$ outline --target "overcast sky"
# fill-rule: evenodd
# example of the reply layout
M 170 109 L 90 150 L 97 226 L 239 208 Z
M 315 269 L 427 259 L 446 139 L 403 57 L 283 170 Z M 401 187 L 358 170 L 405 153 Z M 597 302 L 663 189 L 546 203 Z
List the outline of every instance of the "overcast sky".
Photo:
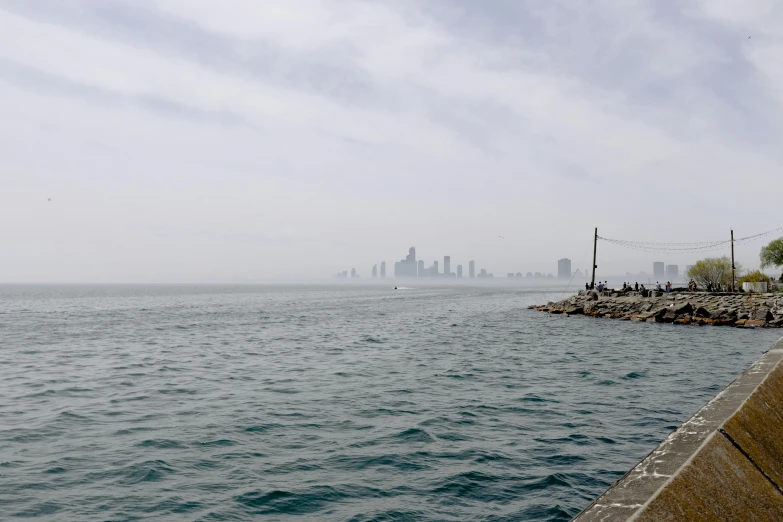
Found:
M 0 282 L 204 282 L 323 277 L 354 267 L 366 278 L 375 262 L 400 260 L 412 244 L 427 263 L 451 254 L 453 266 L 473 260 L 498 276 L 510 271 L 557 272 L 556 259 L 570 256 L 576 268 L 589 267 L 594 225 L 604 237 L 653 241 L 703 241 L 754 234 L 783 224 L 783 3 L 772 0 L 635 1 L 407 0 L 357 2 L 302 0 L 0 0 Z M 653 260 L 686 265 L 699 256 L 657 256 L 599 243 L 599 266 L 602 273 L 650 272 Z M 738 248 L 738 259 L 748 266 L 757 266 L 760 241 Z

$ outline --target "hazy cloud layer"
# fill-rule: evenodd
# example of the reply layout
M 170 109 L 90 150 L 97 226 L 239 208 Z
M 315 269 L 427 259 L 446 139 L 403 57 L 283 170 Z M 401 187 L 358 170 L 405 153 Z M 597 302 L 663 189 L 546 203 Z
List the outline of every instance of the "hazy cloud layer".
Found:
M 0 0 L 0 153 L 3 159 L 0 174 L 0 281 L 222 281 L 325 276 L 354 266 L 365 277 L 374 263 L 400 259 L 412 244 L 427 262 L 451 254 L 453 265 L 471 260 L 495 273 L 556 270 L 556 260 L 567 255 L 579 269 L 588 266 L 593 226 L 606 236 L 656 241 L 700 241 L 724 238 L 732 226 L 741 237 L 783 224 L 780 208 L 783 123 L 783 6 L 774 0 L 661 2 L 470 0 L 397 1 L 117 0 Z M 600 265 L 605 272 L 650 271 L 653 259 L 684 265 L 698 258 L 648 255 L 601 244 Z M 738 257 L 748 266 L 758 265 L 759 242 L 738 248 Z

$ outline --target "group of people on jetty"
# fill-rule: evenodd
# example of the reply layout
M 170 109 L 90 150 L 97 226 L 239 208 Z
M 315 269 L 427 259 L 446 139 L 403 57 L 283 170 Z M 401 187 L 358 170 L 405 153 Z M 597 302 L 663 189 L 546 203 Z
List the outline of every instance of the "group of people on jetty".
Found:
M 644 284 L 640 285 L 637 281 L 632 286 L 630 282 L 623 282 L 622 288 L 622 292 L 631 291 L 641 292 L 642 296 L 647 296 L 649 291 L 645 288 Z M 608 281 L 603 282 L 599 281 L 597 285 L 594 283 L 585 283 L 585 291 L 596 290 L 600 293 L 611 290 L 608 286 Z M 672 283 L 668 280 L 663 286 L 658 282 L 656 282 L 655 291 L 670 293 L 672 292 Z M 688 292 L 697 292 L 697 284 L 692 278 L 688 284 Z M 719 291 L 719 288 L 712 288 L 712 285 L 708 285 L 707 291 Z

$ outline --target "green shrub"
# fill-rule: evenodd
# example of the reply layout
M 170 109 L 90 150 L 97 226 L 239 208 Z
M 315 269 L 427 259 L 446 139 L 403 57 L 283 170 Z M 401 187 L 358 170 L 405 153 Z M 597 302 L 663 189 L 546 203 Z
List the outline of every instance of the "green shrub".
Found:
M 745 282 L 755 283 L 758 282 L 769 282 L 771 281 L 770 277 L 758 270 L 748 273 L 737 281 L 738 286 L 740 286 Z

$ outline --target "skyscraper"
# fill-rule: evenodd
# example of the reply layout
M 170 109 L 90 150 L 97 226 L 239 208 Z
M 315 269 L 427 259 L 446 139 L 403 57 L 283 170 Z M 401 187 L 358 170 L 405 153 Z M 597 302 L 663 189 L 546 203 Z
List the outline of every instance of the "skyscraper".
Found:
M 378 268 L 377 264 L 372 266 L 372 278 L 376 278 L 377 276 L 377 268 Z
M 563 279 L 571 279 L 571 260 L 567 258 L 562 259 L 558 260 L 558 278 Z
M 670 281 L 675 281 L 679 279 L 679 272 L 678 265 L 667 265 L 666 268 L 666 278 Z
M 457 265 L 457 278 L 460 279 L 462 278 L 462 274 L 463 266 L 461 265 Z
M 385 278 L 386 274 L 386 262 L 384 261 L 382 261 L 380 265 L 380 276 L 381 278 Z
M 655 278 L 662 279 L 665 275 L 665 273 L 664 262 L 654 262 L 653 265 L 653 274 Z
M 444 276 L 449 277 L 450 275 L 450 256 L 444 256 L 444 260 L 443 269 Z
M 410 247 L 409 252 L 405 259 L 395 262 L 395 277 L 417 277 L 417 268 L 415 247 Z
M 469 263 L 469 277 L 470 279 L 474 279 L 475 277 L 475 261 L 471 260 Z
M 423 260 L 419 260 L 417 266 L 418 273 L 418 277 L 424 277 L 427 275 L 425 271 L 424 265 L 424 261 Z
M 439 268 L 438 261 L 434 261 L 433 264 L 433 273 L 430 275 L 433 277 L 437 277 L 439 274 Z
M 351 270 L 351 278 L 356 278 L 357 276 L 356 270 L 357 269 L 353 268 Z

